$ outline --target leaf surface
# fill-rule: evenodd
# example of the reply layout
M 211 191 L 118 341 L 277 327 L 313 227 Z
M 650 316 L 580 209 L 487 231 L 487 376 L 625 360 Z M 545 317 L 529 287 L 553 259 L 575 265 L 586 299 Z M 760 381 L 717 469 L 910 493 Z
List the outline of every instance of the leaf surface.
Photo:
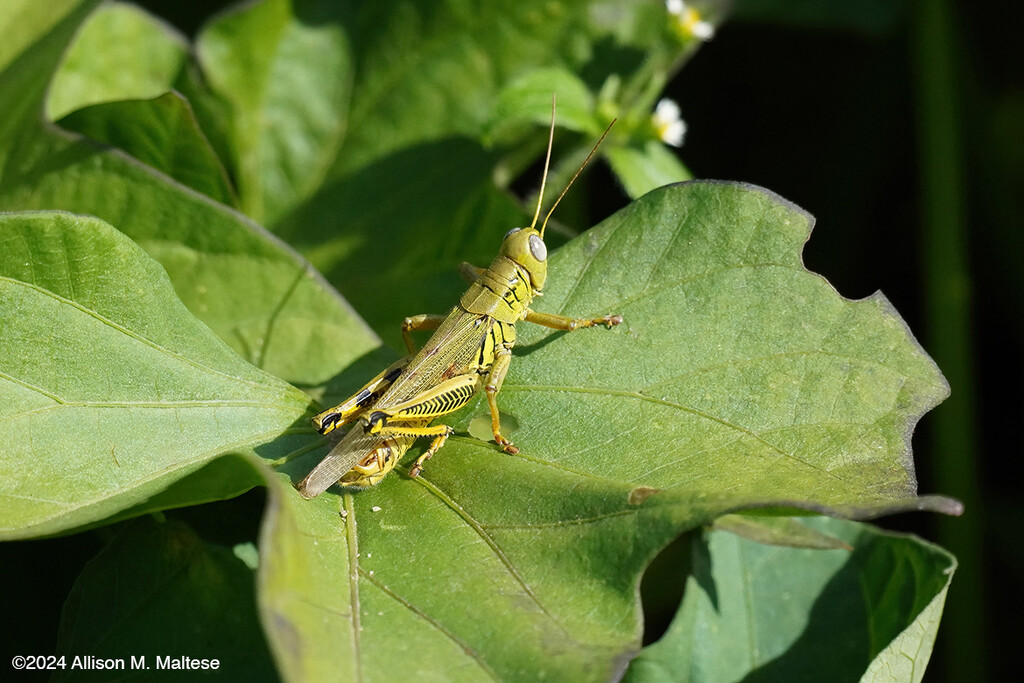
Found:
M 144 518 L 127 524 L 95 558 L 88 563 L 69 594 L 63 613 L 56 654 L 65 656 L 68 668 L 57 671 L 54 680 L 111 680 L 112 671 L 73 669 L 73 658 L 87 654 L 98 659 L 126 660 L 124 677 L 131 675 L 133 658 L 145 658 L 144 666 L 151 672 L 169 668 L 182 659 L 217 660 L 217 667 L 194 670 L 193 675 L 261 681 L 277 681 L 270 656 L 257 620 L 252 571 L 226 548 L 204 541 L 181 522 L 158 523 Z M 182 676 L 181 669 L 171 671 L 170 675 Z M 135 676 L 146 677 L 136 668 Z
M 93 3 L 60 6 L 53 21 L 16 4 L 28 32 L 0 48 L 0 90 L 10 97 L 0 124 L 0 210 L 62 209 L 99 218 L 53 213 L 5 216 L 3 330 L 0 383 L 12 445 L 0 510 L 10 537 L 56 533 L 155 510 L 235 495 L 265 478 L 271 493 L 260 544 L 259 609 L 280 672 L 291 680 L 413 677 L 585 680 L 620 676 L 640 648 L 639 577 L 655 553 L 678 534 L 740 510 L 801 508 L 863 518 L 905 509 L 958 510 L 950 500 L 917 496 L 908 439 L 918 418 L 947 394 L 945 381 L 882 296 L 848 302 L 799 261 L 812 222 L 808 215 L 764 190 L 736 184 L 695 183 L 656 190 L 552 255 L 549 283 L 536 309 L 576 316 L 622 313 L 622 327 L 567 334 L 521 325 L 516 358 L 499 399 L 507 432 L 522 450 L 513 458 L 470 436 L 487 411 L 479 399 L 449 420 L 459 431 L 416 481 L 396 473 L 370 491 L 303 502 L 291 487 L 326 451 L 306 422 L 307 397 L 273 376 L 344 397 L 389 362 L 373 333 L 296 253 L 240 213 L 194 190 L 223 181 L 212 162 L 189 169 L 190 180 L 155 156 L 109 149 L 44 122 L 43 95 L 73 32 Z M 394 342 L 403 316 L 451 307 L 461 286 L 450 266 L 467 257 L 484 266 L 507 229 L 523 221 L 523 210 L 500 190 L 532 159 L 542 132 L 527 130 L 509 97 L 528 92 L 526 118 L 538 120 L 544 78 L 568 87 L 572 128 L 599 129 L 607 90 L 640 121 L 680 52 L 665 42 L 665 8 L 658 3 L 364 4 L 336 24 L 318 12 L 327 4 L 269 0 L 224 16 L 203 34 L 200 53 L 213 89 L 187 70 L 173 83 L 187 93 L 205 136 L 242 187 L 241 204 L 310 257 Z M 659 150 L 612 160 L 634 194 L 680 171 Z M 924 628 L 877 642 L 879 672 L 930 640 Z M 324 51 L 323 73 L 354 82 L 333 81 L 316 94 L 316 45 Z M 275 476 L 248 460 L 253 452 L 281 467 Z M 513 151 L 483 146 L 494 132 Z
M 323 184 L 326 171 L 338 151 L 346 129 L 352 78 L 352 60 L 347 37 L 337 19 L 345 12 L 334 3 L 269 0 L 237 6 L 220 15 L 203 28 L 196 42 L 197 57 L 213 103 L 200 102 L 200 115 L 214 109 L 224 120 L 216 123 L 208 120 L 208 129 L 221 131 L 237 181 L 242 211 L 263 225 L 273 225 Z
M 803 521 L 809 528 L 844 539 L 853 550 L 810 550 L 761 545 L 721 531 L 708 532 L 694 552 L 694 574 L 687 581 L 683 604 L 665 635 L 632 662 L 625 681 L 820 681 L 824 675 L 836 681 L 881 680 L 920 681 L 930 656 L 945 597 L 957 562 L 946 552 L 915 537 L 884 532 L 863 524 L 824 518 Z
M 520 207 L 504 190 L 525 171 L 529 185 L 539 185 L 539 175 L 528 169 L 545 149 L 552 94 L 556 87 L 560 104 L 557 126 L 586 132 L 583 136 L 559 132 L 554 160 L 572 159 L 568 177 L 552 172 L 548 188 L 560 190 L 608 122 L 622 110 L 638 110 L 649 116 L 651 71 L 676 66 L 686 55 L 667 30 L 667 10 L 658 3 L 549 2 L 530 0 L 513 3 L 361 3 L 341 20 L 352 53 L 353 77 L 344 138 L 317 191 L 297 209 L 272 224 L 272 229 L 296 247 L 352 302 L 372 327 L 395 348 L 401 347 L 397 323 L 408 314 L 442 313 L 464 285 L 453 273 L 462 260 L 486 267 L 508 229 L 528 224 L 534 206 Z M 609 82 L 617 83 L 622 97 L 599 110 L 596 94 Z M 581 230 L 590 219 L 571 221 L 564 205 L 558 219 Z M 403 285 L 401 297 L 381 297 L 381 286 Z
M 43 535 L 91 524 L 146 501 L 223 453 L 248 453 L 288 430 L 307 411 L 306 395 L 244 361 L 185 309 L 177 297 L 165 272 L 134 243 L 98 219 L 55 212 L 0 215 L 0 340 L 0 399 L 4 457 L 0 463 L 0 532 L 5 538 Z M 167 506 L 197 503 L 195 492 L 185 490 Z M 236 481 L 221 482 L 221 495 L 238 494 Z
M 134 5 L 122 2 L 113 2 L 102 5 L 87 18 L 57 70 L 46 104 L 46 116 L 53 121 L 76 110 L 102 103 L 128 99 L 144 99 L 155 98 L 169 90 L 186 63 L 188 48 L 186 39 L 169 25 Z
M 756 507 L 804 507 L 860 517 L 916 508 L 957 510 L 948 500 L 917 497 L 909 450 L 909 435 L 919 416 L 948 393 L 942 377 L 883 297 L 850 302 L 802 265 L 799 253 L 813 223 L 807 214 L 762 189 L 736 184 L 695 182 L 655 191 L 551 255 L 549 282 L 537 309 L 581 317 L 620 312 L 626 321 L 613 330 L 596 329 L 564 334 L 525 324 L 498 404 L 520 427 L 509 434 L 522 451 L 512 457 L 464 432 L 487 408 L 478 400 L 447 421 L 459 430 L 417 480 L 393 475 L 372 489 L 339 497 L 330 491 L 307 505 L 282 484 L 265 521 L 261 570 L 263 618 L 282 669 L 293 679 L 318 679 L 335 666 L 369 679 L 408 665 L 441 676 L 578 679 L 611 678 L 621 673 L 640 646 L 639 577 L 651 557 L 673 537 L 727 512 Z M 312 454 L 284 468 L 297 481 L 316 460 Z
M 312 385 L 324 382 L 377 346 L 380 342 L 348 305 L 293 251 L 243 215 L 196 192 L 118 150 L 105 148 L 42 121 L 43 94 L 71 35 L 91 3 L 83 3 L 77 12 L 26 51 L 0 75 L 0 87 L 18 106 L 9 110 L 0 125 L 0 211 L 60 209 L 99 217 L 136 241 L 168 271 L 177 293 L 191 311 L 248 361 L 292 382 Z M 224 183 L 219 168 L 206 164 L 204 183 Z
M 123 150 L 139 160 L 161 171 L 182 183 L 226 205 L 233 205 L 235 201 L 229 179 L 215 152 L 201 131 L 187 101 L 178 93 L 168 92 L 149 100 L 125 100 L 89 106 L 71 113 L 59 122 L 61 126 Z

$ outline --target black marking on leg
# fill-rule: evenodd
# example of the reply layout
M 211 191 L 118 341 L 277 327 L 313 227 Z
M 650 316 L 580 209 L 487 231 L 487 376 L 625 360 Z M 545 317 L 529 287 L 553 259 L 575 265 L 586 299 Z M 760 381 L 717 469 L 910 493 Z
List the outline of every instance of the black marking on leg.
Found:
M 378 431 L 387 425 L 387 419 L 388 417 L 386 413 L 379 411 L 374 411 L 369 417 L 364 432 L 371 433 Z

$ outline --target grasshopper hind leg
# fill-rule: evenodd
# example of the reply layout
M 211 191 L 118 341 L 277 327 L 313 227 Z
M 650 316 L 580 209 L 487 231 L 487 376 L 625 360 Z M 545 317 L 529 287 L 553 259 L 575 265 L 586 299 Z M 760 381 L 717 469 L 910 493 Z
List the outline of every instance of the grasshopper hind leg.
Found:
M 356 419 L 370 406 L 379 399 L 401 374 L 411 360 L 411 356 L 406 356 L 391 365 L 365 385 L 355 394 L 342 403 L 318 414 L 312 418 L 312 424 L 320 433 L 325 435 Z

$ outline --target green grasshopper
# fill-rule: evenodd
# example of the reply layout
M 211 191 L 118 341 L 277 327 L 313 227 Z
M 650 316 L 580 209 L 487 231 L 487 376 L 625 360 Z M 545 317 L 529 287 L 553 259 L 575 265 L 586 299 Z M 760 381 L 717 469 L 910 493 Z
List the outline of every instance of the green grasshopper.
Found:
M 547 249 L 542 237 L 549 218 L 607 134 L 607 129 L 546 216 L 539 231 L 535 229 L 540 213 L 554 133 L 553 111 L 547 154 L 535 215 L 529 228 L 516 228 L 506 233 L 498 255 L 486 270 L 463 263 L 460 270 L 471 286 L 447 315 L 419 315 L 404 319 L 401 331 L 410 355 L 392 364 L 346 401 L 311 418 L 313 425 L 324 436 L 344 425 L 357 421 L 316 467 L 296 486 L 303 498 L 313 498 L 337 482 L 342 488 L 357 489 L 375 485 L 386 476 L 418 438 L 432 437 L 429 448 L 413 463 L 408 476 L 417 477 L 426 461 L 440 449 L 454 430 L 448 425 L 430 425 L 432 420 L 461 408 L 482 388 L 486 394 L 495 442 L 508 454 L 519 450 L 501 433 L 497 398 L 511 361 L 511 352 L 516 340 L 516 323 L 523 320 L 558 330 L 571 331 L 598 325 L 615 326 L 623 321 L 619 314 L 590 319 L 578 319 L 534 311 L 529 307 L 534 297 L 540 295 L 546 279 Z M 411 331 L 436 329 L 424 347 L 416 352 Z

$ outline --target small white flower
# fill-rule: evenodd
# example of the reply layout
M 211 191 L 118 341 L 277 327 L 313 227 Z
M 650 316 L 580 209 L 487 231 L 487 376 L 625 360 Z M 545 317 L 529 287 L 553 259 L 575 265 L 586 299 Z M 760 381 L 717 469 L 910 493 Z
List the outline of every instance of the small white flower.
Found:
M 657 104 L 651 120 L 658 137 L 667 144 L 677 147 L 682 145 L 686 129 L 686 124 L 681 118 L 680 108 L 677 103 L 670 99 L 664 97 Z
M 691 24 L 689 28 L 694 36 L 699 39 L 706 41 L 711 39 L 714 35 L 715 30 L 712 24 L 703 20 L 697 20 Z
M 666 8 L 674 23 L 673 27 L 680 36 L 687 38 L 692 36 L 702 40 L 710 40 L 714 35 L 714 26 L 701 18 L 700 14 L 697 10 L 687 6 L 682 0 L 666 0 Z

